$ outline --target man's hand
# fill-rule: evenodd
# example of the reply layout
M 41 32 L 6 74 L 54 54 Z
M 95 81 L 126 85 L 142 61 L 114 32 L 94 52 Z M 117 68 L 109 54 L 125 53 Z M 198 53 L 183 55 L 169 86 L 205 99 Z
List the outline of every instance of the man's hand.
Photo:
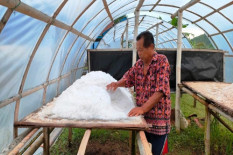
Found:
M 117 82 L 113 82 L 106 86 L 107 88 L 107 90 L 111 90 L 114 91 L 119 87 Z
M 144 111 L 142 107 L 136 107 L 132 109 L 128 114 L 129 117 L 136 116 L 138 116 L 144 114 Z

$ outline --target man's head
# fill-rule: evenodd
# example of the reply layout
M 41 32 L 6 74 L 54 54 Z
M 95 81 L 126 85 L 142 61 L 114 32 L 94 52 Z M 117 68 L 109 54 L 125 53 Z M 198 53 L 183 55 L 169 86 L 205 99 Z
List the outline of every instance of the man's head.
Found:
M 147 59 L 153 55 L 154 51 L 154 38 L 151 32 L 147 31 L 143 31 L 145 32 L 142 32 L 137 36 L 136 41 L 137 39 L 136 46 L 138 52 L 139 58 L 143 60 Z

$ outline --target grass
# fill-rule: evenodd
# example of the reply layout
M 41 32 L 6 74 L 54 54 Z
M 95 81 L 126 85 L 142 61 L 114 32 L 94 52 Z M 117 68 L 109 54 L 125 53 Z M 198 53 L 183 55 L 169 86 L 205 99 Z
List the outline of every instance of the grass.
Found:
M 192 120 L 190 124 L 185 130 L 182 130 L 180 134 L 177 134 L 173 125 L 170 132 L 169 136 L 169 155 L 187 155 L 204 154 L 204 128 L 199 128 Z M 212 117 L 211 120 L 211 154 L 215 155 L 220 154 L 224 154 L 229 155 L 233 154 L 233 134 L 220 123 Z M 51 149 L 51 154 L 76 154 L 81 140 L 84 134 L 85 130 L 83 129 L 73 129 L 73 133 L 72 146 L 68 148 L 68 131 L 69 130 L 65 129 L 59 138 L 56 143 Z M 127 148 L 129 144 L 129 131 L 117 130 L 107 130 L 99 129 L 97 130 L 92 130 L 90 142 L 96 142 L 100 144 L 104 144 L 109 141 L 113 142 L 115 144 L 119 144 L 126 145 Z M 180 106 L 183 113 L 186 118 L 190 115 L 196 114 L 199 119 L 201 124 L 204 125 L 205 107 L 201 103 L 197 102 L 195 109 L 193 106 L 193 98 L 189 95 L 183 93 Z M 171 94 L 172 104 L 172 108 L 174 108 L 175 94 Z M 233 128 L 233 123 L 226 119 L 221 117 L 224 120 Z

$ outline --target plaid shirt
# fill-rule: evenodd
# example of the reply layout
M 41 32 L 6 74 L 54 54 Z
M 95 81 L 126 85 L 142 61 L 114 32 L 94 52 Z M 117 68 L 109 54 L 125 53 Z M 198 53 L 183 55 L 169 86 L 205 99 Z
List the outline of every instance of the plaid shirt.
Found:
M 155 52 L 148 70 L 144 77 L 143 70 L 143 62 L 140 58 L 135 64 L 135 65 L 126 72 L 123 77 L 126 81 L 125 86 L 130 87 L 134 86 L 136 93 L 136 103 L 139 107 L 146 103 L 149 98 L 156 92 L 161 92 L 165 95 L 162 98 L 151 110 L 144 114 L 144 117 L 147 123 L 152 125 L 148 132 L 159 135 L 169 134 L 170 130 L 170 118 L 171 112 L 170 89 L 169 82 L 170 66 L 166 56 L 159 54 Z

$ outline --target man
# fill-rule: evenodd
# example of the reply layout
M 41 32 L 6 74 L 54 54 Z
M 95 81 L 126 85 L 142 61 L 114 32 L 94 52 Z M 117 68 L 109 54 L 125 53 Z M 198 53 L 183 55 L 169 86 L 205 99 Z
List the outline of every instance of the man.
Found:
M 170 67 L 166 56 L 156 53 L 154 47 L 154 40 L 153 36 L 148 30 L 139 34 L 136 39 L 137 40 L 136 45 L 138 55 L 140 59 L 135 63 L 135 65 L 126 72 L 121 80 L 112 83 L 106 86 L 108 90 L 115 90 L 119 87 L 130 87 L 134 86 L 136 93 L 136 101 L 137 107 L 133 108 L 128 114 L 129 117 L 143 115 L 147 123 L 152 125 L 146 133 L 147 140 L 152 144 L 152 154 L 157 155 L 163 154 L 167 152 L 167 139 L 167 135 L 170 131 L 170 117 L 171 111 L 170 90 L 169 81 Z

